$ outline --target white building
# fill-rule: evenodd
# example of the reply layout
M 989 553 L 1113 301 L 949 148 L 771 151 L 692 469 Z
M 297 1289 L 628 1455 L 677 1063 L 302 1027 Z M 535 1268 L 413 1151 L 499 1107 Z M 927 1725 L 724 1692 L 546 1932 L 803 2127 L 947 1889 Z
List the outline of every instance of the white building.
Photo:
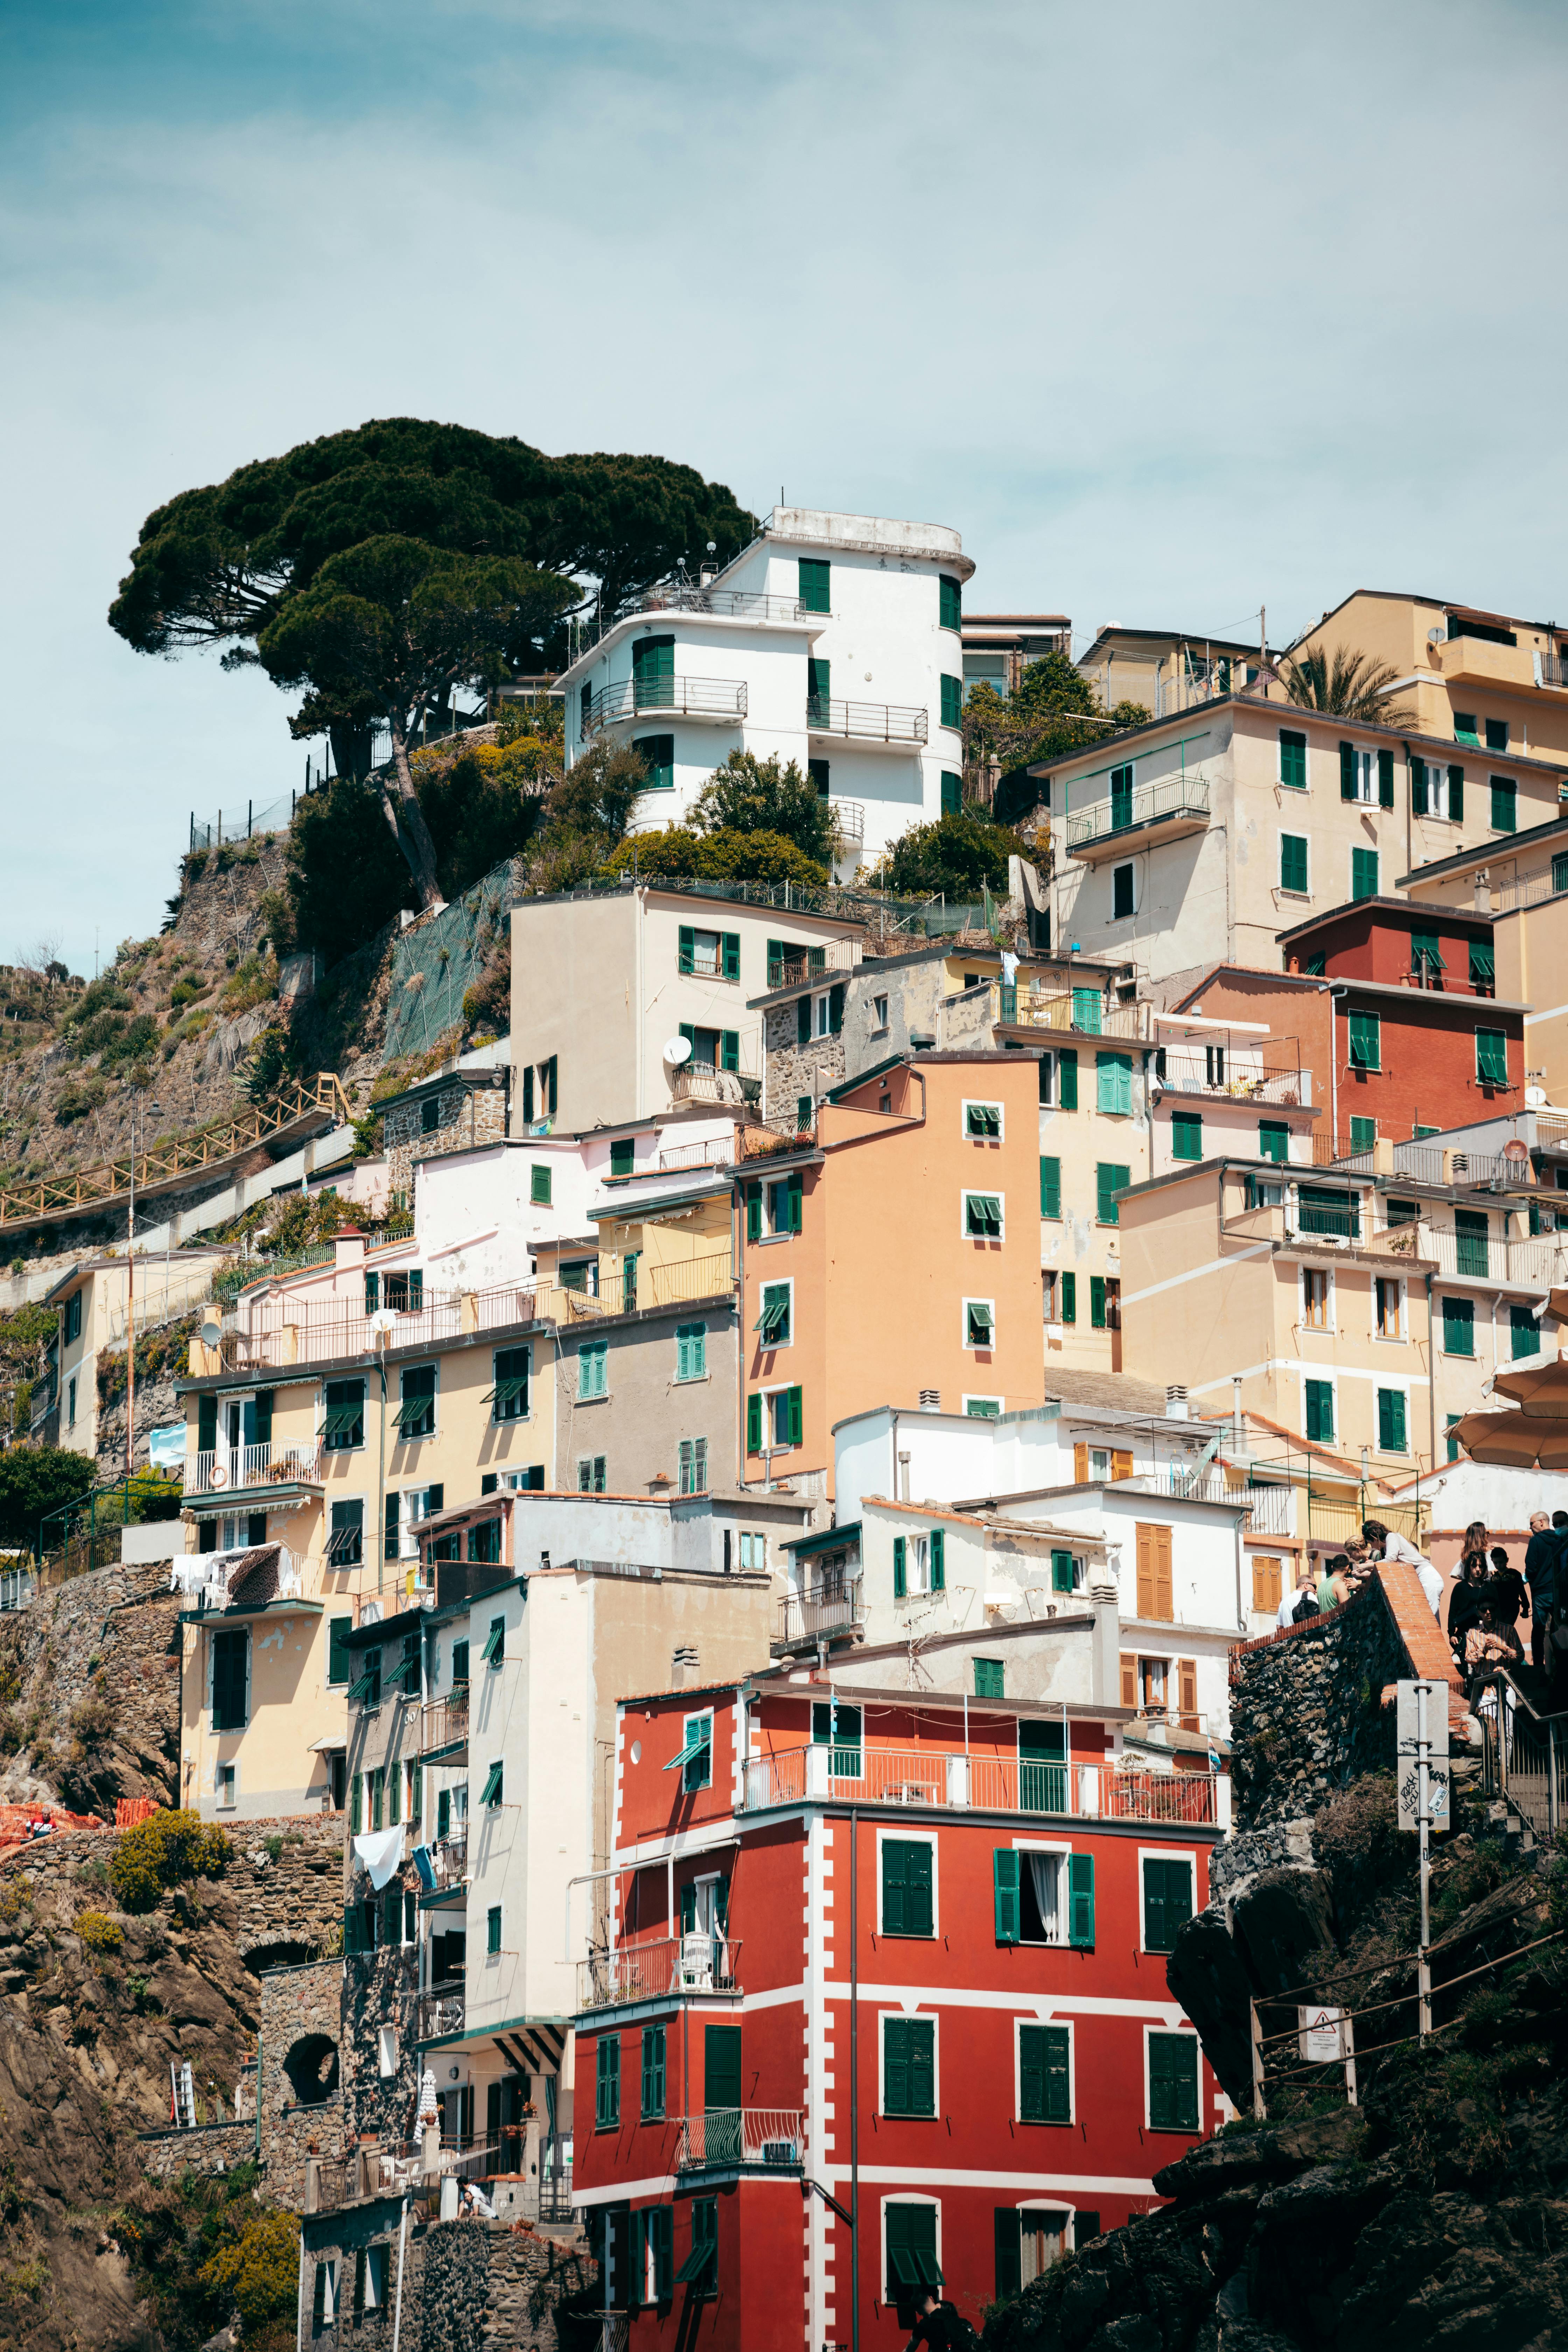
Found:
M 797 762 L 835 806 L 847 854 L 840 873 L 874 859 L 911 824 L 933 819 L 960 798 L 962 684 L 961 590 L 973 570 L 956 531 L 931 524 L 778 507 L 751 546 L 697 586 L 650 590 L 563 671 L 568 763 L 602 732 L 639 745 L 655 780 L 637 818 L 644 829 L 684 819 L 706 780 L 733 749 Z

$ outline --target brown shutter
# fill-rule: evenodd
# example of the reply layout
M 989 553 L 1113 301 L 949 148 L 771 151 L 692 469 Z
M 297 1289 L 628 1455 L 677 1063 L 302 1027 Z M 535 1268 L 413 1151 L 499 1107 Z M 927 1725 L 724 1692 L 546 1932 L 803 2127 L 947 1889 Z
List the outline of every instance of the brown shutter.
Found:
M 1282 1589 L 1282 1562 L 1279 1558 L 1253 1554 L 1252 1559 L 1254 1611 L 1276 1612 L 1279 1604 Z
M 1137 1685 L 1137 1664 L 1135 1655 L 1122 1654 L 1120 1661 L 1121 1672 L 1121 1702 L 1122 1706 L 1135 1708 L 1138 1703 Z
M 1131 1479 L 1133 1475 L 1133 1457 L 1131 1451 L 1117 1450 L 1112 1454 L 1112 1480 Z
M 1152 1613 L 1163 1621 L 1173 1622 L 1174 1617 L 1172 1554 L 1172 1529 L 1168 1527 L 1160 1527 L 1151 1530 L 1155 1539 L 1153 1550 L 1154 1609 Z
M 1178 1707 L 1183 1727 L 1193 1730 L 1198 1729 L 1196 1677 L 1195 1660 L 1179 1659 L 1177 1663 Z
M 1138 1523 L 1136 1527 L 1136 1614 L 1141 1620 L 1154 1616 L 1153 1538 L 1158 1530 L 1147 1524 Z
M 1089 1478 L 1089 1449 L 1086 1444 L 1081 1443 L 1074 1444 L 1074 1484 L 1086 1484 Z

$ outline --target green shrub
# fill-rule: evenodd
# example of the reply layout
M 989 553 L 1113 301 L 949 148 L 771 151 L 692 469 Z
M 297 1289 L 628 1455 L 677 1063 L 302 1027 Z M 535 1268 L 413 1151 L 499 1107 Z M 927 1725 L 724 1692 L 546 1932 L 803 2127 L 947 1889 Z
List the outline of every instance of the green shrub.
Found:
M 291 2212 L 258 2210 L 247 2218 L 237 2241 L 224 2247 L 205 2264 L 200 2273 L 204 2284 L 227 2291 L 241 2321 L 245 2345 L 251 2348 L 292 2340 L 297 2309 L 300 2254 L 300 2223 Z
M 172 1008 L 179 1010 L 195 1002 L 205 992 L 207 983 L 195 978 L 185 977 L 177 982 L 171 992 L 170 1001 Z
M 124 1942 L 124 1931 L 118 1922 L 103 1912 L 88 1908 L 77 1914 L 74 1923 L 75 1932 L 90 1949 L 106 1953 L 119 1950 Z
M 111 1884 L 122 1910 L 142 1914 L 154 1908 L 165 1890 L 200 1876 L 218 1876 L 233 1853 L 230 1842 L 221 1830 L 204 1824 L 195 1811 L 162 1810 L 122 1832 L 110 1864 Z

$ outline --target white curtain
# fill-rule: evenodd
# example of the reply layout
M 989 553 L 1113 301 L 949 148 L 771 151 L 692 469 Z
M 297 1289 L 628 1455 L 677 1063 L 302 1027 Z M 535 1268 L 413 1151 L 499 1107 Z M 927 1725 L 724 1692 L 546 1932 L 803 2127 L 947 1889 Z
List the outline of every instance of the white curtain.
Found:
M 1057 1940 L 1060 1933 L 1058 1912 L 1058 1890 L 1060 1872 L 1060 1856 L 1031 1851 L 1027 1856 L 1033 1892 L 1047 1939 Z

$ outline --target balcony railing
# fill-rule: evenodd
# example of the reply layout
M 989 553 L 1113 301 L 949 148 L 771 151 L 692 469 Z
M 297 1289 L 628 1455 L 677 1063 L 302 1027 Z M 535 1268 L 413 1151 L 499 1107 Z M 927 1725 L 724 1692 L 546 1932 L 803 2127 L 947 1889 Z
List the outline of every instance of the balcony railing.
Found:
M 732 1165 L 735 1156 L 734 1138 L 731 1135 L 704 1142 L 679 1146 L 660 1150 L 659 1170 L 661 1173 L 708 1168 L 724 1168 Z
M 865 833 L 865 812 L 863 803 L 856 800 L 834 799 L 831 803 L 831 811 L 840 840 L 846 847 L 858 847 L 863 844 Z
M 839 940 L 818 946 L 801 946 L 794 953 L 768 958 L 767 986 L 770 991 L 822 978 L 826 983 L 860 964 L 864 948 L 860 940 Z
M 1278 1536 L 1293 1535 L 1296 1531 L 1295 1487 L 1289 1483 L 1228 1484 L 1223 1472 L 1210 1471 L 1185 1484 L 1178 1466 L 1171 1465 L 1163 1480 L 1156 1482 L 1163 1490 L 1192 1499 L 1246 1508 L 1247 1532 Z
M 314 1444 L 288 1446 L 266 1444 L 216 1449 L 186 1458 L 184 1489 L 187 1496 L 237 1491 L 290 1483 L 320 1483 L 321 1475 L 320 1449 Z
M 778 1628 L 771 1646 L 775 1652 L 816 1644 L 820 1640 L 835 1638 L 850 1632 L 862 1622 L 861 1582 L 860 1577 L 822 1580 L 803 1591 L 786 1595 L 778 1604 Z
M 469 1694 L 466 1685 L 460 1691 L 426 1703 L 422 1710 L 419 1752 L 421 1759 L 427 1760 L 436 1755 L 466 1749 L 469 1727 Z
M 1210 789 L 1207 778 L 1194 775 L 1162 778 L 1118 793 L 1078 812 L 1069 811 L 1067 819 L 1067 846 L 1068 853 L 1137 827 L 1181 820 L 1207 821 L 1210 811 Z
M 757 1811 L 816 1796 L 859 1804 L 979 1808 L 1018 1813 L 1058 1812 L 1064 1815 L 1219 1824 L 1228 1818 L 1228 1782 L 1208 1773 L 1169 1775 L 1112 1767 L 970 1755 L 952 1751 L 830 1748 L 825 1745 L 773 1753 L 746 1762 L 745 1810 Z
M 856 740 L 891 742 L 924 743 L 928 740 L 929 716 L 925 708 L 889 706 L 873 703 L 813 697 L 807 697 L 805 721 L 808 730 Z
M 1107 1005 L 1098 990 L 1082 990 L 1051 994 L 994 982 L 991 985 L 993 1020 L 1002 1025 L 1059 1031 L 1075 1031 L 1081 1034 L 1144 1041 L 1151 1035 L 1152 1007 L 1147 1004 Z
M 731 1257 L 727 1246 L 691 1258 L 651 1263 L 637 1261 L 629 1282 L 624 1271 L 612 1274 L 597 1271 L 595 1287 L 581 1289 L 558 1284 L 540 1287 L 540 1313 L 558 1323 L 582 1323 L 646 1308 L 677 1305 L 701 1298 L 721 1296 L 731 1287 Z
M 583 734 L 590 736 L 607 724 L 636 718 L 669 716 L 736 722 L 748 715 L 748 689 L 743 680 L 662 676 L 625 680 L 596 694 L 582 719 Z
M 599 2332 L 598 2352 L 628 2352 L 631 2313 L 624 2310 L 605 2310 L 598 2314 Z
M 422 1990 L 417 1997 L 418 2040 L 425 2041 L 437 2039 L 460 2032 L 464 2024 L 466 2005 L 464 1979 L 459 1978 Z
M 1441 1274 L 1456 1278 L 1486 1281 L 1507 1286 L 1546 1290 L 1568 1281 L 1568 1257 L 1562 1236 L 1518 1239 L 1458 1233 L 1422 1222 L 1420 1255 L 1434 1258 Z
M 573 624 L 574 659 L 590 648 L 623 619 L 647 614 L 680 613 L 758 623 L 794 624 L 810 621 L 826 627 L 832 615 L 816 612 L 795 599 L 756 593 L 697 586 L 679 583 L 654 587 L 637 594 L 631 614 L 614 614 L 602 625 Z
M 466 1827 L 462 1830 L 417 1851 L 423 1851 L 433 1885 L 424 1887 L 425 1871 L 421 1870 L 422 1891 L 428 1895 L 447 1894 L 462 1885 L 466 1881 L 468 1855 Z
M 712 2170 L 743 2164 L 799 2170 L 804 2164 L 805 2118 L 801 2111 L 739 2108 L 716 2110 L 681 2119 L 676 2159 L 677 2172 Z
M 689 1992 L 739 1992 L 741 1940 L 694 1929 L 680 1937 L 619 1946 L 613 1950 L 593 1954 L 577 1964 L 579 2011 L 616 2006 Z
M 1295 1107 L 1311 1104 L 1310 1073 L 1297 1067 L 1268 1068 L 1233 1059 L 1228 1053 L 1183 1055 L 1166 1048 L 1157 1057 L 1152 1072 L 1168 1090 L 1241 1102 Z

